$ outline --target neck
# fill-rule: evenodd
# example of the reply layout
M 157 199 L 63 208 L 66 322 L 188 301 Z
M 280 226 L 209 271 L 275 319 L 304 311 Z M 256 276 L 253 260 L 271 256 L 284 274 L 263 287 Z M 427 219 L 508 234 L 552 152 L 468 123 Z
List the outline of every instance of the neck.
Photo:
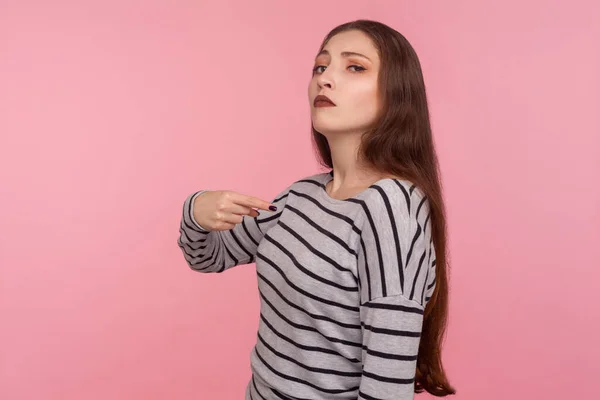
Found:
M 331 153 L 334 177 L 330 185 L 330 193 L 356 188 L 368 187 L 375 181 L 382 175 L 360 162 L 358 155 L 358 149 L 360 142 L 360 134 L 337 134 L 327 138 Z

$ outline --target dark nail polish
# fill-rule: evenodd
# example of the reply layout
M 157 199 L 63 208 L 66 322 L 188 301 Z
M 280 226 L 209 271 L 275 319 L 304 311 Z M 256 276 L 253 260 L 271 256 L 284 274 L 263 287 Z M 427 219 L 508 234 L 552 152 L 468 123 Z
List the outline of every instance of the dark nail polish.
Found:
M 269 206 L 269 209 L 272 211 L 276 211 L 277 209 L 277 207 L 273 205 Z

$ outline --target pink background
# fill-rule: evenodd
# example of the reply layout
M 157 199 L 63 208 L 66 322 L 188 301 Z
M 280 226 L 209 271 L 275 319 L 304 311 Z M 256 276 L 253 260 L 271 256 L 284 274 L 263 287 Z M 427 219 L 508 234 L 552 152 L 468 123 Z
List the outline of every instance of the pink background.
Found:
M 348 1 L 218 1 L 2 1 L 0 12 L 0 399 L 241 399 L 249 376 L 249 354 L 256 337 L 258 302 L 254 266 L 244 266 L 220 275 L 202 275 L 189 270 L 176 243 L 181 206 L 187 194 L 200 188 L 234 190 L 268 199 L 294 180 L 318 172 L 309 141 L 309 113 L 306 90 L 314 57 L 323 35 L 337 24 L 358 18 L 378 19 L 402 31 L 417 49 L 424 68 L 447 199 L 452 259 L 450 324 L 444 360 L 458 399 L 596 399 L 600 352 L 599 278 L 600 218 L 600 6 L 595 1 Z

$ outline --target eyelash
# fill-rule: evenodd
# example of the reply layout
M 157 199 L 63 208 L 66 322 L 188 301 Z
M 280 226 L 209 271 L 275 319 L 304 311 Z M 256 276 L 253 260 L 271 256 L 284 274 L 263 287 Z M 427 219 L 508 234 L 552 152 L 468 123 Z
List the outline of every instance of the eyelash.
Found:
M 349 68 L 351 67 L 355 67 L 359 70 L 353 71 L 359 73 L 364 71 L 367 69 L 363 67 L 358 65 L 351 65 L 347 67 Z M 317 74 L 317 69 L 325 66 L 319 65 L 315 66 L 312 71 L 314 75 L 316 72 Z

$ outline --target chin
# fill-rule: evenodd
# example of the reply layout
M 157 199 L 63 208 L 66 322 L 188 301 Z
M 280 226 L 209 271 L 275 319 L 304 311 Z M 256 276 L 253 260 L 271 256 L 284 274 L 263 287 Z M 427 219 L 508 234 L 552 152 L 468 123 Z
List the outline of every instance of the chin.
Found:
M 330 123 L 326 123 L 322 121 L 313 121 L 312 125 L 315 130 L 320 133 L 326 136 L 330 134 L 339 133 L 337 132 L 343 131 L 342 127 L 339 126 L 339 124 Z
M 340 123 L 339 121 L 326 121 L 322 119 L 317 118 L 312 120 L 312 125 L 315 130 L 320 133 L 326 136 L 337 134 L 341 134 L 361 130 L 361 126 L 350 126 L 347 124 Z
M 318 132 L 324 135 L 325 135 L 332 132 L 337 130 L 336 127 L 337 124 L 332 124 L 331 122 L 321 121 L 317 118 L 318 119 L 313 119 L 312 124 L 313 128 Z

